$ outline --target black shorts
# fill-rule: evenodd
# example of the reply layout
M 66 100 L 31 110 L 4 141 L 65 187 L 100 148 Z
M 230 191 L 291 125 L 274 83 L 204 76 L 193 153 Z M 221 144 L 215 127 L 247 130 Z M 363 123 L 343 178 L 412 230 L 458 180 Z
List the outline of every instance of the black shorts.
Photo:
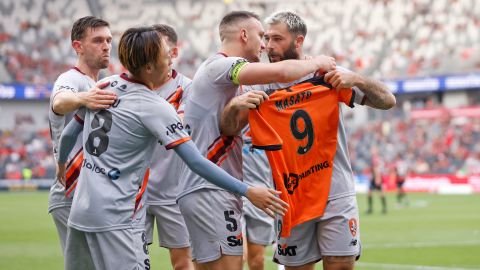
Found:
M 371 180 L 370 182 L 369 189 L 371 191 L 382 191 L 383 189 L 382 184 L 376 184 L 375 181 Z

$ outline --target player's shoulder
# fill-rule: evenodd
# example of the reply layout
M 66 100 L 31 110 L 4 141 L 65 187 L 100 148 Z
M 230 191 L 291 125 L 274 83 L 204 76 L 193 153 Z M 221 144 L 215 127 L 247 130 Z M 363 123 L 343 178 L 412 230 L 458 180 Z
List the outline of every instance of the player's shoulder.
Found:
M 72 68 L 59 75 L 55 81 L 54 86 L 54 90 L 56 91 L 65 90 L 69 90 L 75 92 L 81 90 L 82 86 L 86 84 L 92 84 L 94 83 L 93 79 L 90 78 L 77 69 L 76 68 Z

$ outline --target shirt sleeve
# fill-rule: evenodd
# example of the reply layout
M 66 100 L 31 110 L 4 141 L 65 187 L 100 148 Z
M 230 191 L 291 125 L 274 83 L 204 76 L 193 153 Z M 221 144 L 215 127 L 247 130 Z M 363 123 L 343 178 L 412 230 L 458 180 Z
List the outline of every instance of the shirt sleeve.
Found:
M 156 137 L 158 141 L 168 149 L 172 148 L 191 139 L 187 133 L 181 120 L 173 107 L 166 101 L 156 95 L 152 95 L 151 97 L 145 97 L 140 108 L 140 119 L 147 129 Z
M 249 111 L 249 120 L 250 134 L 252 142 L 252 147 L 263 150 L 270 151 L 280 150 L 282 147 L 283 141 L 278 134 L 262 116 L 257 109 L 253 109 Z
M 238 57 L 225 57 L 227 58 L 222 58 L 216 61 L 211 68 L 215 71 L 216 76 L 215 77 L 215 82 L 218 84 L 239 85 L 238 77 L 242 69 L 249 63 L 246 59 Z

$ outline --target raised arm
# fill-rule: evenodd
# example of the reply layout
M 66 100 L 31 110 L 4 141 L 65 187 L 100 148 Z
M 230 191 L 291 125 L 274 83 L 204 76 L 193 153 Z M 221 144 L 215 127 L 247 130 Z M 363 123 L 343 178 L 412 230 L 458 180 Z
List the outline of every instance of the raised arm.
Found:
M 282 215 L 286 212 L 286 208 L 289 205 L 275 195 L 280 194 L 280 192 L 263 187 L 253 187 L 249 186 L 237 179 L 233 177 L 201 155 L 195 145 L 192 141 L 188 141 L 173 148 L 174 150 L 182 159 L 192 171 L 214 184 L 236 194 L 247 197 L 256 207 L 262 210 L 273 218 L 275 213 Z
M 365 95 L 367 99 L 364 104 L 370 107 L 378 109 L 387 110 L 395 106 L 396 102 L 395 96 L 391 93 L 386 85 L 379 81 L 374 79 L 368 78 L 357 73 L 352 72 L 347 70 L 340 70 L 339 69 L 332 71 L 328 72 L 325 76 L 325 80 L 329 83 L 335 88 L 351 88 L 355 86 L 359 88 Z
M 290 82 L 301 78 L 311 73 L 318 71 L 325 72 L 335 69 L 335 59 L 327 56 L 318 56 L 305 60 L 288 60 L 272 63 L 250 63 L 245 65 L 238 73 L 238 83 L 244 85 L 249 85 L 273 83 L 281 83 Z
M 78 92 L 76 93 L 68 91 L 64 91 L 57 93 L 53 99 L 52 108 L 55 113 L 62 115 L 79 109 L 79 108 L 84 106 L 88 108 L 93 110 L 100 109 L 105 109 L 115 102 L 116 96 L 112 91 L 102 90 L 102 89 L 109 85 L 109 82 L 103 82 L 105 83 L 98 84 L 88 91 L 84 92 Z

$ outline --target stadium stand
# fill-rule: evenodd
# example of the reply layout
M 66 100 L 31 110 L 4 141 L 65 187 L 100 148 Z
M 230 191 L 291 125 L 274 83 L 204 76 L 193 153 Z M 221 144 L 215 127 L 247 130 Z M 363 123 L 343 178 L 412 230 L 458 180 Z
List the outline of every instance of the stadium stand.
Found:
M 76 1 L 46 0 L 30 1 L 5 0 L 0 3 L 0 81 L 27 84 L 52 84 L 56 76 L 75 64 L 75 57 L 70 44 L 70 29 L 74 19 L 91 14 L 100 16 L 110 22 L 114 40 L 111 65 L 105 75 L 122 71 L 116 52 L 116 42 L 124 29 L 131 26 L 164 23 L 173 25 L 179 33 L 181 53 L 176 65 L 186 75 L 193 76 L 198 65 L 218 47 L 217 24 L 222 15 L 231 10 L 248 9 L 264 17 L 276 10 L 292 10 L 304 17 L 309 28 L 305 48 L 306 53 L 313 55 L 322 53 L 334 56 L 337 60 L 337 64 L 367 75 L 382 79 L 455 74 L 466 74 L 480 70 L 480 2 L 475 0 L 418 0 L 414 1 L 392 0 L 369 0 L 368 5 L 361 1 L 350 0 L 316 1 L 240 1 L 142 0 L 138 1 L 118 0 L 82 0 Z M 399 109 L 386 113 L 387 119 L 382 119 L 354 130 L 350 144 L 352 163 L 357 174 L 369 174 L 370 146 L 376 145 L 383 149 L 384 164 L 390 164 L 399 153 L 405 153 L 405 158 L 410 161 L 412 172 L 421 173 L 479 174 L 480 146 L 474 143 L 480 139 L 480 122 L 478 118 L 470 118 L 466 121 L 460 118 L 418 119 L 412 117 L 409 110 Z M 43 178 L 53 178 L 54 164 L 50 154 L 50 144 L 47 131 L 23 131 L 21 136 L 16 136 L 18 130 L 2 131 L 0 138 L 0 179 Z
M 320 1 L 242 1 L 228 1 L 229 5 L 221 1 L 193 1 L 143 0 L 139 2 L 126 0 L 78 1 L 72 2 L 57 0 L 21 1 L 7 0 L 0 3 L 0 33 L 2 62 L 15 81 L 26 83 L 51 83 L 59 73 L 74 64 L 74 56 L 70 47 L 69 30 L 74 19 L 89 14 L 101 16 L 111 23 L 113 34 L 117 39 L 125 28 L 136 25 L 163 23 L 172 24 L 180 34 L 182 50 L 177 67 L 188 75 L 193 75 L 197 67 L 218 45 L 216 24 L 223 14 L 231 10 L 246 9 L 257 12 L 262 18 L 276 10 L 294 10 L 306 20 L 309 30 L 305 50 L 311 54 L 323 53 L 335 56 L 339 65 L 379 78 L 391 78 L 459 73 L 464 73 L 480 68 L 480 17 L 480 2 L 473 0 L 421 0 L 413 1 L 391 0 L 370 0 L 368 5 L 361 1 L 350 0 Z M 121 69 L 114 50 L 110 72 L 117 72 Z

